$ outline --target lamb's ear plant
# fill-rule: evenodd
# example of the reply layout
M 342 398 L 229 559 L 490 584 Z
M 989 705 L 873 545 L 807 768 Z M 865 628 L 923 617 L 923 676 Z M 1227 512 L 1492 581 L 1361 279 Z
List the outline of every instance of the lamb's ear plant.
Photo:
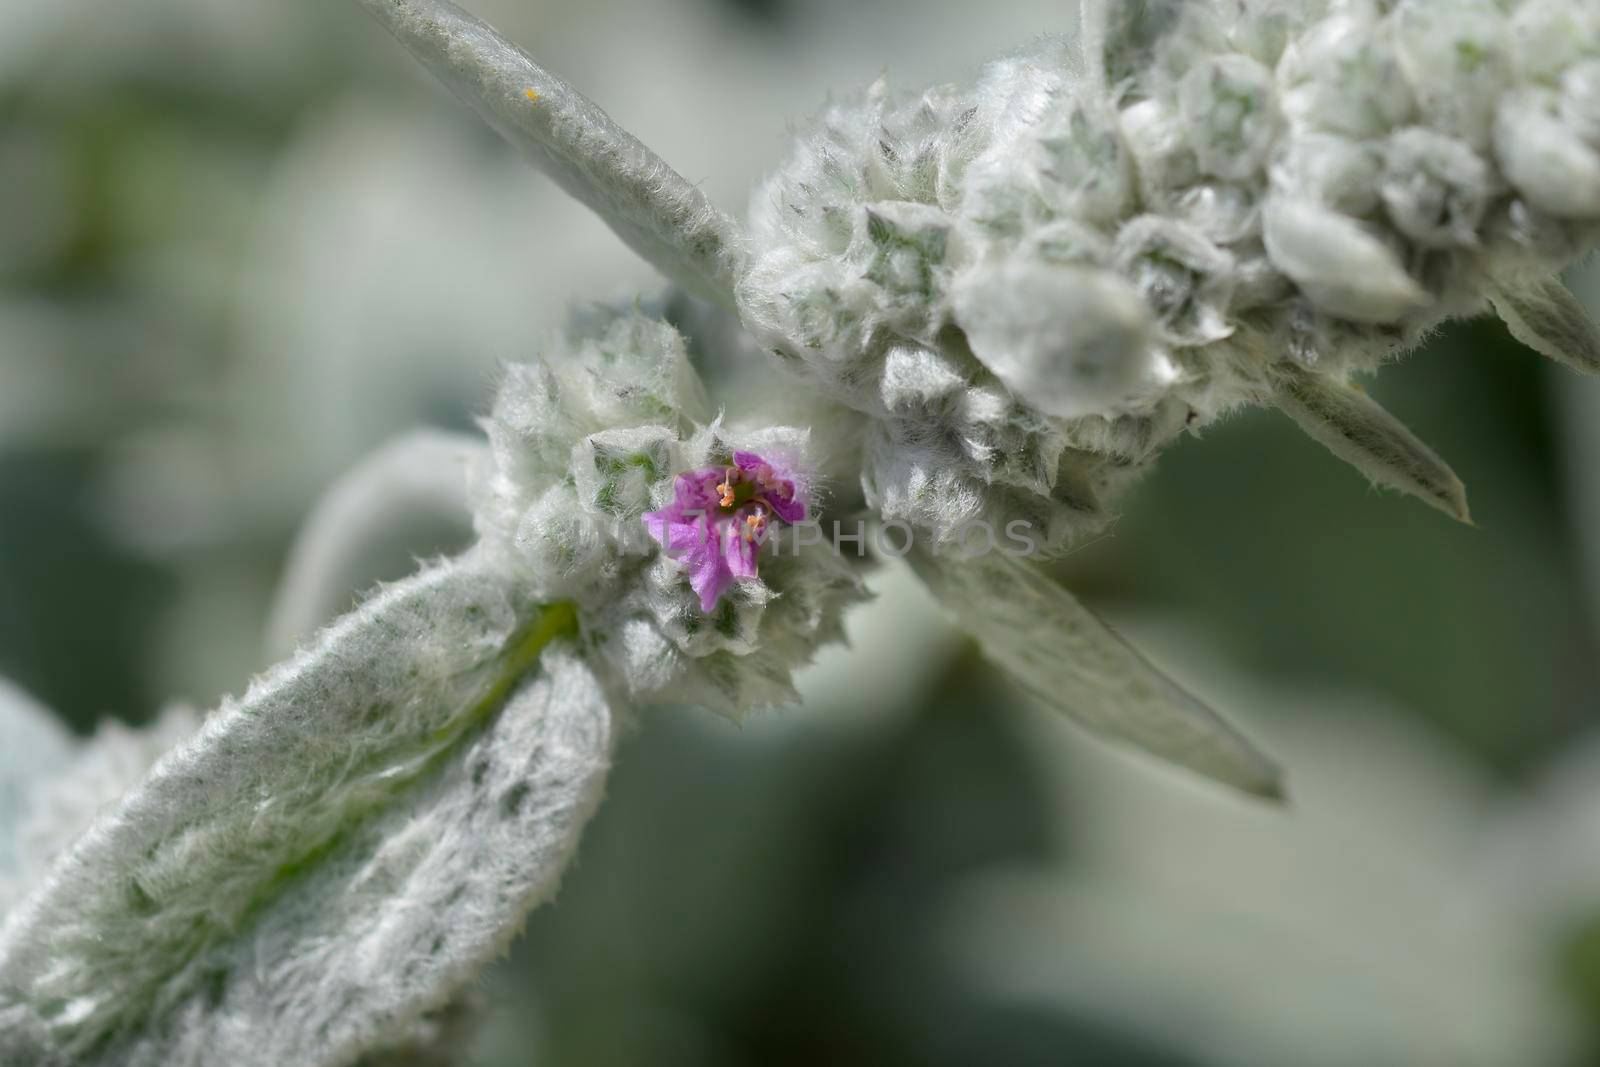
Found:
M 989 65 L 974 82 L 902 96 L 881 83 L 826 110 L 758 194 L 742 228 L 585 98 L 478 20 L 441 0 L 360 0 L 416 57 L 674 282 L 737 318 L 780 384 L 734 403 L 699 381 L 679 330 L 641 307 L 601 312 L 505 375 L 480 443 L 413 441 L 345 487 L 305 549 L 276 622 L 282 636 L 308 630 L 389 506 L 471 507 L 476 542 L 375 593 L 217 711 L 54 856 L 0 926 L 0 1060 L 41 1064 L 341 1064 L 403 1042 L 513 936 L 528 909 L 550 897 L 602 792 L 619 726 L 637 709 L 668 701 L 733 714 L 792 700 L 791 673 L 841 634 L 843 612 L 866 595 L 856 555 L 801 533 L 862 503 L 996 664 L 1046 704 L 1101 733 L 1258 796 L 1280 795 L 1275 765 L 1023 557 L 1059 554 L 1104 530 L 1119 496 L 1169 443 L 1244 405 L 1274 405 L 1367 476 L 1466 520 L 1465 491 L 1447 465 L 1351 382 L 1450 319 L 1496 309 L 1519 339 L 1573 368 L 1600 368 L 1600 337 L 1556 277 L 1600 231 L 1600 14 L 1585 0 L 1417 0 L 1292 4 L 1263 0 L 1085 2 L 1081 28 Z M 438 477 L 401 477 L 418 461 Z

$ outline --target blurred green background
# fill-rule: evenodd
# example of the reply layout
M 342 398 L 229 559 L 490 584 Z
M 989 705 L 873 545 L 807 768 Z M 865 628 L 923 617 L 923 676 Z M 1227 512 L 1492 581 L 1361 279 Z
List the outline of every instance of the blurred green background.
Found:
M 1108 536 L 1062 563 L 1062 576 L 1184 681 L 1239 721 L 1287 764 L 1293 803 L 1268 811 L 1092 741 L 1023 701 L 952 632 L 904 573 L 879 572 L 880 600 L 852 621 L 855 653 L 830 652 L 804 680 L 808 706 L 736 726 L 688 709 L 646 713 L 623 745 L 608 799 L 559 898 L 475 991 L 487 1017 L 461 1059 L 474 1065 L 1129 1064 L 1526 1065 L 1600 1062 L 1600 475 L 1600 390 L 1521 351 L 1496 323 L 1460 324 L 1378 379 L 1372 392 L 1451 462 L 1470 488 L 1476 527 L 1457 526 L 1417 503 L 1377 492 L 1275 414 L 1249 413 L 1173 449 Z M 655 290 L 650 271 L 434 86 L 354 5 L 213 0 L 0 0 L 0 669 L 85 733 L 105 717 L 144 722 L 171 698 L 209 706 L 265 665 L 264 626 L 291 536 L 323 487 L 371 447 L 419 422 L 463 429 L 488 401 L 495 363 L 519 356 L 573 302 Z M 733 212 L 783 152 L 785 121 L 884 71 L 904 87 L 964 76 L 982 59 L 1073 22 L 1069 4 L 914 0 L 481 0 L 473 9 L 523 41 Z M 1600 310 L 1600 271 L 1570 279 Z

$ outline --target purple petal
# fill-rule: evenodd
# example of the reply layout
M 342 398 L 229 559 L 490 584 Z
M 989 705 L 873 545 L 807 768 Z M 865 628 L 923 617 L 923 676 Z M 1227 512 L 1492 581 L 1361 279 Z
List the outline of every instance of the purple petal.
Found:
M 644 514 L 642 518 L 651 537 L 673 558 L 680 558 L 683 554 L 715 544 L 715 517 L 705 513 L 700 509 L 683 509 L 673 504 L 658 511 Z M 692 511 L 698 514 L 685 514 Z
M 760 550 L 770 531 L 769 524 L 753 531 L 746 520 L 755 516 L 790 523 L 803 521 L 808 511 L 793 482 L 757 453 L 736 450 L 732 456 L 735 481 L 755 486 L 756 497 L 731 516 L 722 508 L 718 485 L 730 476 L 727 466 L 710 467 L 679 473 L 674 484 L 674 503 L 643 517 L 648 530 L 669 556 L 684 565 L 692 588 L 698 594 L 703 612 L 710 613 L 735 580 L 756 578 Z
M 670 556 L 676 558 L 686 558 L 688 553 L 710 551 L 716 539 L 715 526 L 708 525 L 703 519 L 685 523 L 675 524 L 668 528 L 668 540 L 662 543 Z
M 717 507 L 720 497 L 716 490 L 724 475 L 724 468 L 717 467 L 685 472 L 678 475 L 674 486 L 676 507 L 710 512 Z
M 794 523 L 803 521 L 806 515 L 806 505 L 799 498 L 794 481 L 784 476 L 784 472 L 756 453 L 745 451 L 735 451 L 732 458 L 736 468 L 753 476 L 751 480 L 763 485 L 757 497 L 768 505 L 772 512 L 785 523 Z
M 652 537 L 670 553 L 681 551 L 695 544 L 710 541 L 713 527 L 717 520 L 718 495 L 714 487 L 722 477 L 720 467 L 680 473 L 674 483 L 675 501 L 662 509 L 644 514 L 643 519 Z
M 648 532 L 662 547 L 668 557 L 677 561 L 688 571 L 690 587 L 699 595 L 702 611 L 709 614 L 735 579 L 723 555 L 722 542 L 730 525 L 726 516 L 700 514 L 685 518 L 686 509 L 675 504 L 643 516 Z
M 748 506 L 739 511 L 725 534 L 721 548 L 731 574 L 738 578 L 752 578 L 757 576 L 757 558 L 767 532 L 764 528 L 754 539 L 745 537 L 746 518 L 755 513 L 755 509 Z
M 800 500 L 791 481 L 779 481 L 777 489 L 763 493 L 760 498 L 781 521 L 790 524 L 798 523 L 805 519 L 807 512 L 805 503 Z
M 716 552 L 706 552 L 690 564 L 690 586 L 700 597 L 702 611 L 708 615 L 714 610 L 721 597 L 732 584 L 734 577 L 728 568 L 721 554 Z

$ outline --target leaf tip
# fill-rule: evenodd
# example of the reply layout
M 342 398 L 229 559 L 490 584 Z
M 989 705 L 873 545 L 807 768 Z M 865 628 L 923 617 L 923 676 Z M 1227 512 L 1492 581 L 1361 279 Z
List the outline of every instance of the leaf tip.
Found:
M 1284 773 L 1278 765 L 1268 761 L 1259 777 L 1249 781 L 1239 783 L 1239 788 L 1247 795 L 1278 808 L 1286 808 L 1290 806 L 1291 799 Z
M 1438 509 L 1464 525 L 1475 528 L 1476 524 L 1471 516 L 1465 485 L 1459 478 L 1453 476 L 1450 482 L 1440 487 L 1438 495 L 1430 500 Z

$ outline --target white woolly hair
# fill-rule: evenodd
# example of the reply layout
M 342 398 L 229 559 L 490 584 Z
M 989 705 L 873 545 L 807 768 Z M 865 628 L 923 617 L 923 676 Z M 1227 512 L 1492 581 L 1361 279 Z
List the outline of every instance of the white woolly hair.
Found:
M 1600 10 L 1559 0 L 1404 0 L 1295 5 L 1266 0 L 1121 4 L 1090 0 L 1080 38 L 1048 38 L 986 67 L 974 83 L 896 95 L 883 82 L 827 108 L 800 136 L 792 157 L 752 198 L 753 257 L 738 290 L 746 325 L 787 365 L 874 420 L 864 477 L 870 503 L 947 538 L 973 515 L 1041 521 L 1056 549 L 1096 532 L 1110 514 L 1105 497 L 1168 441 L 1246 403 L 1274 403 L 1378 482 L 1407 490 L 1464 519 L 1464 499 L 1440 460 L 1373 405 L 1346 396 L 1348 378 L 1414 346 L 1441 322 L 1494 307 L 1533 348 L 1584 369 L 1600 368 L 1600 338 L 1555 279 L 1600 233 Z M 1016 407 L 976 399 L 988 390 Z
M 753 417 L 703 419 L 706 392 L 687 359 L 685 341 L 669 324 L 636 308 L 597 310 L 546 349 L 537 363 L 507 367 L 492 413 L 484 422 L 494 460 L 480 490 L 479 525 L 486 547 L 504 554 L 543 600 L 570 600 L 577 605 L 584 641 L 624 691 L 638 699 L 698 703 L 734 715 L 795 699 L 790 677 L 822 644 L 840 639 L 842 609 L 865 596 L 859 575 L 826 545 L 808 545 L 796 553 L 765 552 L 759 578 L 739 581 L 708 617 L 689 586 L 683 564 L 665 557 L 644 526 L 643 515 L 671 502 L 678 474 L 728 463 L 734 450 L 752 450 L 778 465 L 816 514 L 824 502 L 818 436 L 807 429 L 770 426 Z

